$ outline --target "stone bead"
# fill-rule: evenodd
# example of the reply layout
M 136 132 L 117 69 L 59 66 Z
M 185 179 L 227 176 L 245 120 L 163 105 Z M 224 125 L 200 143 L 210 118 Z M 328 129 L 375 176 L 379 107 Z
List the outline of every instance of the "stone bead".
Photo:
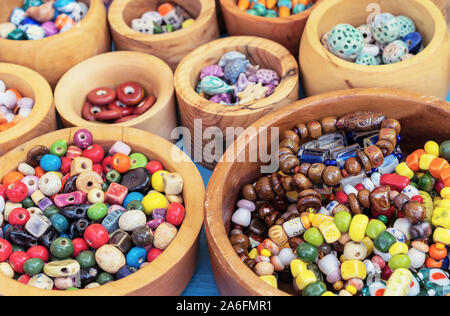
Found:
M 386 64 L 391 64 L 396 63 L 401 61 L 401 57 L 408 54 L 409 52 L 408 47 L 406 43 L 400 40 L 396 40 L 392 42 L 387 46 L 386 47 L 383 52 L 383 62 Z
M 364 149 L 364 153 L 366 154 L 370 161 L 372 166 L 372 168 L 377 168 L 383 164 L 384 160 L 384 159 L 383 155 L 381 151 L 377 146 L 372 145 Z
M 373 22 L 371 28 L 372 33 L 375 40 L 381 43 L 389 43 L 397 39 L 400 35 L 400 27 L 396 17 L 389 13 L 381 13 L 374 17 Z
M 40 274 L 36 275 L 31 278 L 30 279 L 27 284 L 29 286 L 37 288 L 44 290 L 52 290 L 54 285 L 53 280 L 44 274 Z
M 146 226 L 142 226 L 135 229 L 132 234 L 132 239 L 135 245 L 139 247 L 145 247 L 152 244 L 153 240 L 153 233 L 151 229 Z
M 130 232 L 137 228 L 137 227 L 144 226 L 146 223 L 146 216 L 144 212 L 137 210 L 131 210 L 126 212 L 119 218 L 119 222 L 118 222 L 120 229 Z
M 117 230 L 111 234 L 110 237 L 109 243 L 117 248 L 124 253 L 126 253 L 133 247 L 133 243 L 130 235 L 126 232 L 122 230 Z
M 364 46 L 365 41 L 363 35 L 357 30 L 352 26 L 348 24 L 339 24 L 331 30 L 330 35 L 328 39 L 328 46 L 331 53 L 343 59 L 350 61 L 355 61 L 357 57 L 360 53 Z
M 81 270 L 80 265 L 76 260 L 68 259 L 69 260 L 54 261 L 47 263 L 44 267 L 44 272 L 47 276 L 52 277 L 65 277 L 72 276 L 76 274 Z
M 167 248 L 176 236 L 177 234 L 177 228 L 171 224 L 166 222 L 158 226 L 158 227 L 154 233 L 154 241 L 153 243 L 156 248 L 163 250 Z
M 398 36 L 403 37 L 413 32 L 416 32 L 416 28 L 415 24 L 409 17 L 401 15 L 400 15 L 396 17 L 397 22 L 399 25 L 400 32 Z
M 109 273 L 114 274 L 118 272 L 120 268 L 121 268 L 126 264 L 126 260 L 124 255 L 119 249 L 112 245 L 107 244 L 101 247 L 96 251 L 95 256 L 96 261 L 100 268 L 105 271 Z
M 405 213 L 406 218 L 410 220 L 413 225 L 417 224 L 421 222 L 425 219 L 426 210 L 422 204 L 416 201 L 408 201 L 404 206 L 403 210 Z

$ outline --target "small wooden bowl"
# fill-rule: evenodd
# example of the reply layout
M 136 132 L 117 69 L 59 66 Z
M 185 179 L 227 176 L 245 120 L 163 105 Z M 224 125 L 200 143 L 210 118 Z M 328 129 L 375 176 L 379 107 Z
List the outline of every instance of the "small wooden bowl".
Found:
M 17 296 L 46 296 L 50 295 L 99 296 L 143 295 L 150 296 L 179 295 L 188 284 L 196 268 L 198 249 L 198 238 L 203 222 L 204 185 L 198 170 L 189 158 L 173 144 L 151 133 L 131 128 L 125 128 L 114 126 L 91 126 L 86 128 L 92 132 L 95 142 L 106 148 L 110 147 L 115 141 L 120 140 L 126 143 L 136 152 L 140 152 L 152 159 L 160 161 L 168 171 L 178 173 L 183 177 L 184 183 L 183 197 L 186 213 L 184 221 L 171 245 L 155 260 L 146 267 L 123 279 L 93 289 L 74 291 L 47 291 L 27 286 L 7 277 L 0 273 L 0 295 Z M 71 128 L 54 132 L 34 139 L 12 150 L 0 158 L 0 177 L 11 171 L 16 169 L 18 164 L 25 161 L 28 151 L 36 145 L 43 145 L 49 147 L 55 140 L 64 139 L 69 143 L 73 143 L 73 135 L 80 128 Z
M 27 141 L 41 135 L 55 130 L 57 127 L 55 112 L 55 108 L 53 104 L 53 96 L 52 91 L 47 81 L 40 75 L 31 69 L 17 65 L 4 63 L 0 63 L 0 80 L 4 81 L 8 88 L 15 88 L 21 93 L 23 97 L 29 97 L 34 99 L 35 104 L 32 111 L 28 117 L 24 119 L 15 126 L 0 133 L 0 156 L 25 141 Z
M 286 48 L 272 41 L 262 38 L 241 36 L 243 37 L 230 37 L 214 41 L 200 47 L 184 58 L 178 67 L 175 74 L 175 85 L 182 125 L 188 128 L 194 138 L 194 120 L 202 119 L 202 132 L 209 127 L 218 127 L 224 134 L 227 127 L 243 127 L 244 129 L 261 117 L 298 99 L 299 95 L 298 66 L 295 59 Z M 195 90 L 199 81 L 201 69 L 206 66 L 217 63 L 224 54 L 234 50 L 239 51 L 247 56 L 252 64 L 271 69 L 277 72 L 281 79 L 280 84 L 272 95 L 250 104 L 228 106 L 214 103 L 200 96 Z M 206 137 L 203 141 L 203 146 L 194 146 L 194 144 L 184 144 L 187 148 L 191 147 L 195 157 L 201 157 L 205 145 L 210 143 L 211 139 Z M 201 164 L 208 168 L 213 169 L 216 163 L 212 162 L 213 157 L 205 155 Z
M 110 37 L 106 19 L 106 12 L 102 0 L 79 0 L 89 5 L 89 11 L 82 21 L 75 27 L 61 34 L 39 40 L 35 40 L 17 41 L 5 39 L 0 39 L 0 61 L 7 62 L 23 65 L 36 71 L 49 81 L 50 85 L 54 88 L 60 78 L 69 68 L 90 57 L 110 50 Z M 0 12 L 0 23 L 7 22 L 13 9 L 22 6 L 24 0 L 8 0 L 3 3 Z
M 135 81 L 143 86 L 147 95 L 155 95 L 158 99 L 152 108 L 137 118 L 129 121 L 112 125 L 114 126 L 133 127 L 154 133 L 169 140 L 172 131 L 177 125 L 174 91 L 173 74 L 171 68 L 157 57 L 138 52 L 129 52 L 123 51 L 108 53 L 93 57 L 77 65 L 71 69 L 62 77 L 55 90 L 55 102 L 56 108 L 61 117 L 64 127 L 97 125 L 108 126 L 103 123 L 84 120 L 81 115 L 81 110 L 89 92 L 97 87 L 108 86 L 114 88 L 127 81 Z
M 423 94 L 446 98 L 450 85 L 450 37 L 445 20 L 436 6 L 429 0 L 398 0 L 394 1 L 374 0 L 328 0 L 317 7 L 312 13 L 307 24 L 301 44 L 299 57 L 305 91 L 308 96 L 341 89 L 358 88 L 385 87 L 411 90 Z M 403 62 L 389 65 L 368 66 L 351 63 L 333 55 L 320 43 L 321 36 L 333 28 L 336 24 L 347 23 L 356 26 L 364 24 L 370 12 L 366 11 L 368 5 L 374 3 L 380 5 L 382 12 L 389 12 L 395 15 L 405 15 L 411 18 L 416 23 L 418 30 L 424 37 L 425 49 L 416 56 Z
M 432 0 L 441 10 L 447 22 L 448 27 L 450 30 L 450 0 Z
M 152 35 L 143 34 L 136 31 L 131 28 L 131 21 L 136 18 L 140 18 L 143 13 L 157 9 L 158 0 L 115 0 L 111 5 L 108 16 L 112 34 L 117 50 L 130 50 L 143 52 L 154 55 L 166 61 L 174 71 L 181 59 L 194 49 L 219 37 L 218 24 L 215 6 L 215 2 L 211 0 L 172 0 L 171 2 L 176 3 L 183 7 L 189 14 L 195 18 L 195 23 L 189 27 L 172 33 Z
M 268 18 L 251 15 L 239 9 L 235 0 L 220 0 L 221 7 L 225 21 L 227 31 L 229 35 L 237 36 L 244 35 L 263 37 L 277 42 L 286 47 L 294 56 L 298 55 L 299 46 L 305 25 L 311 12 L 314 8 L 321 0 L 315 1 L 315 5 L 307 10 L 298 14 L 292 15 L 286 18 Z
M 340 116 L 358 110 L 370 110 L 384 113 L 389 117 L 398 119 L 402 125 L 403 150 L 407 153 L 423 146 L 426 141 L 431 139 L 439 142 L 450 138 L 450 128 L 448 124 L 450 117 L 450 104 L 437 98 L 429 97 L 406 91 L 386 89 L 354 89 L 333 92 L 301 100 L 266 116 L 255 123 L 227 150 L 227 155 L 238 157 L 243 154 L 248 156 L 250 150 L 259 152 L 259 140 L 266 138 L 259 134 L 251 133 L 254 127 L 258 133 L 270 131 L 272 127 L 278 127 L 280 132 L 291 128 L 298 123 L 306 123 L 313 120 L 319 120 L 328 116 Z M 256 295 L 270 296 L 291 294 L 290 284 L 279 283 L 280 290 L 274 289 L 263 281 L 241 261 L 229 242 L 228 235 L 231 226 L 230 221 L 241 189 L 244 185 L 255 181 L 261 176 L 260 172 L 261 162 L 237 162 L 236 158 L 218 164 L 208 184 L 205 205 L 205 226 L 211 262 L 217 285 L 221 294 L 237 296 Z

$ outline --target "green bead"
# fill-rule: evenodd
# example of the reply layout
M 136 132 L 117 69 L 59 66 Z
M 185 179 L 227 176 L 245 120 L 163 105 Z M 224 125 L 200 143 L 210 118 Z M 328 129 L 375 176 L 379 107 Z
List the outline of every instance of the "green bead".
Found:
M 56 141 L 51 145 L 50 149 L 50 153 L 57 156 L 61 157 L 65 155 L 67 151 L 67 142 L 64 140 L 61 139 Z
M 374 245 L 376 249 L 384 253 L 388 253 L 390 248 L 396 241 L 395 237 L 387 231 L 383 231 L 383 232 L 379 234 L 377 238 L 374 241 Z
M 424 191 L 429 192 L 434 189 L 435 182 L 434 178 L 430 175 L 428 174 L 424 174 L 423 176 L 419 178 L 418 183 L 418 189 Z
M 65 290 L 67 291 L 73 291 L 80 290 L 78 288 L 74 287 L 70 287 Z
M 50 250 L 51 254 L 56 258 L 61 260 L 69 258 L 72 255 L 74 248 L 72 241 L 69 238 L 61 237 L 56 239 L 51 243 Z
M 388 264 L 391 269 L 391 270 L 395 271 L 395 270 L 400 268 L 409 269 L 409 268 L 411 264 L 410 258 L 405 254 L 397 254 L 390 259 Z
M 297 247 L 296 252 L 298 257 L 307 263 L 310 263 L 315 262 L 318 256 L 318 249 L 314 246 L 308 243 L 302 243 Z
M 24 252 L 26 251 L 23 247 L 13 244 L 12 247 L 12 252 L 16 252 L 20 251 Z
M 11 40 L 26 40 L 27 38 L 26 33 L 20 29 L 18 28 L 8 34 L 7 38 Z
M 258 12 L 256 10 L 250 9 L 246 11 L 248 14 L 258 16 Z
M 396 16 L 397 23 L 399 24 L 400 32 L 399 36 L 402 37 L 403 37 L 411 33 L 416 32 L 416 27 L 414 22 L 408 17 L 400 15 L 401 16 Z
M 164 29 L 168 32 L 166 33 L 170 33 L 174 32 L 175 28 L 174 27 L 172 24 L 167 24 L 162 28 Z
M 372 66 L 377 65 L 379 64 L 377 60 L 374 56 L 367 54 L 360 54 L 355 63 L 357 64 L 364 65 Z
M 105 192 L 108 190 L 109 186 L 110 185 L 106 182 L 103 182 L 102 187 L 102 191 Z
M 101 285 L 103 285 L 109 282 L 115 281 L 114 280 L 114 276 L 108 273 L 104 272 L 103 272 L 99 274 L 96 281 L 98 283 Z
M 314 263 L 311 263 L 307 265 L 307 269 L 311 271 L 315 274 L 317 282 L 323 282 L 323 275 L 318 266 Z
M 95 255 L 92 251 L 83 251 L 78 255 L 76 259 L 80 265 L 81 269 L 93 267 L 96 264 Z
M 144 154 L 140 153 L 134 153 L 128 156 L 130 157 L 131 163 L 130 170 L 142 167 L 143 169 L 148 164 L 148 160 L 146 156 Z
M 39 6 L 43 4 L 42 0 L 26 0 L 24 3 L 23 7 L 21 8 L 25 11 L 30 7 L 35 6 Z
M 129 202 L 126 207 L 127 211 L 133 210 L 137 210 L 144 211 L 144 207 L 142 203 L 143 202 L 141 202 L 137 200 L 132 200 L 134 201 Z
M 44 210 L 44 215 L 48 218 L 56 214 L 59 214 L 60 211 L 58 207 L 54 205 L 52 205 L 48 207 Z
M 387 216 L 383 215 L 380 215 L 376 218 L 379 220 L 384 224 L 387 225 L 388 221 L 389 220 Z
M 276 11 L 272 10 L 267 10 L 265 15 L 264 16 L 268 18 L 276 18 L 278 16 Z
M 450 160 L 450 140 L 446 140 L 440 144 L 440 157 L 441 157 L 447 160 Z
M 119 172 L 113 169 L 111 169 L 107 174 L 106 176 L 106 180 L 110 183 L 119 183 L 121 179 L 121 176 Z
M 27 209 L 33 207 L 35 207 L 35 205 L 31 198 L 28 197 L 24 199 L 21 203 L 23 208 Z
M 418 188 L 418 184 L 415 182 L 411 182 L 410 185 L 416 188 L 417 190 Z
M 377 219 L 373 219 L 371 220 L 370 220 L 368 225 L 366 229 L 366 236 L 367 236 L 373 240 L 375 240 L 381 232 L 385 231 L 387 227 L 386 226 L 383 222 L 383 221 Z
M 106 216 L 108 211 L 108 207 L 103 203 L 97 203 L 91 206 L 90 206 L 87 212 L 87 215 L 90 220 L 94 221 L 98 221 L 102 219 Z
M 410 180 L 410 182 L 417 182 L 418 180 L 417 174 L 415 172 L 413 176 Z
M 304 235 L 303 239 L 307 242 L 317 247 L 321 245 L 324 241 L 324 239 L 321 232 L 316 228 L 314 227 L 310 227 L 304 234 Z
M 334 217 L 334 222 L 338 229 L 341 233 L 348 233 L 352 218 L 351 214 L 347 212 L 343 211 L 339 211 L 341 212 L 336 213 Z
M 313 283 L 308 285 L 303 291 L 302 296 L 320 296 L 327 291 L 327 289 L 326 285 L 322 282 L 315 282 Z
M 263 16 L 265 15 L 267 10 L 265 6 L 266 5 L 264 5 L 260 3 L 256 3 L 254 4 L 252 9 L 256 11 L 258 16 Z
M 24 271 L 27 275 L 32 276 L 39 274 L 42 272 L 45 264 L 43 260 L 38 258 L 33 258 L 26 261 L 23 267 L 24 269 Z
M 158 25 L 154 24 L 153 29 L 153 33 L 155 34 L 159 34 L 163 33 L 163 28 Z

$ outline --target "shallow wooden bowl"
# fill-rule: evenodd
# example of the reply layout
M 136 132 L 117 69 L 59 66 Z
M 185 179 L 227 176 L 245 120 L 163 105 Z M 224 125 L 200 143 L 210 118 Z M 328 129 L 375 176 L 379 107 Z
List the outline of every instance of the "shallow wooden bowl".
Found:
M 394 1 L 382 0 L 327 0 L 317 7 L 312 13 L 308 21 L 301 44 L 299 57 L 305 91 L 308 96 L 341 89 L 381 87 L 405 89 L 423 94 L 446 98 L 450 85 L 450 37 L 445 20 L 437 7 L 429 0 L 398 0 Z M 424 37 L 425 49 L 415 57 L 396 64 L 373 66 L 358 65 L 339 58 L 330 53 L 320 42 L 321 36 L 333 28 L 336 24 L 347 23 L 356 26 L 364 24 L 370 13 L 366 11 L 368 5 L 374 3 L 380 5 L 382 12 L 390 12 L 395 15 L 405 15 L 411 18 L 416 23 L 418 30 Z
M 62 77 L 55 90 L 55 100 L 56 108 L 61 117 L 64 127 L 96 125 L 107 126 L 103 123 L 85 121 L 81 115 L 81 110 L 88 94 L 93 89 L 104 86 L 116 88 L 121 84 L 128 81 L 135 81 L 143 86 L 147 95 L 156 95 L 157 101 L 153 107 L 137 118 L 123 123 L 115 124 L 113 126 L 133 127 L 148 131 L 169 139 L 172 131 L 177 125 L 174 91 L 173 74 L 169 66 L 157 57 L 138 52 L 127 52 L 123 51 L 108 53 L 93 57 L 77 65 L 71 69 Z
M 21 121 L 15 126 L 0 133 L 0 156 L 21 143 L 41 135 L 55 130 L 57 127 L 55 112 L 55 108 L 53 104 L 53 96 L 52 91 L 47 81 L 40 75 L 31 69 L 17 65 L 5 63 L 0 63 L 0 80 L 4 81 L 8 88 L 15 88 L 25 97 L 33 98 L 35 102 L 33 109 L 29 116 Z
M 228 34 L 235 36 L 243 35 L 256 36 L 270 39 L 279 43 L 286 47 L 294 56 L 298 55 L 299 46 L 305 25 L 311 12 L 317 4 L 324 0 L 317 0 L 315 5 L 307 10 L 298 14 L 285 18 L 268 18 L 251 15 L 243 11 L 238 8 L 236 0 L 220 0 L 221 7 L 225 21 L 226 27 Z
M 28 67 L 38 72 L 47 79 L 53 88 L 61 77 L 69 68 L 90 57 L 110 50 L 110 37 L 107 25 L 105 8 L 101 0 L 80 0 L 89 6 L 89 11 L 83 20 L 75 27 L 61 34 L 39 40 L 16 41 L 5 39 L 0 39 L 0 61 L 18 64 Z M 3 1 L 0 13 L 0 23 L 8 22 L 12 9 L 23 6 L 23 0 L 9 0 Z
M 196 48 L 219 37 L 219 34 L 215 2 L 212 0 L 172 0 L 171 2 L 179 4 L 195 19 L 195 23 L 189 27 L 172 33 L 166 34 L 149 35 L 140 33 L 131 28 L 131 21 L 136 18 L 140 18 L 143 13 L 157 9 L 158 0 L 115 0 L 111 5 L 108 16 L 112 34 L 117 50 L 130 50 L 143 52 L 154 55 L 166 61 L 174 71 L 178 64 L 184 56 Z
M 94 289 L 74 291 L 46 291 L 24 285 L 7 277 L 0 273 L 0 295 L 22 295 L 26 296 L 71 295 L 113 296 L 130 295 L 179 295 L 188 284 L 196 268 L 198 251 L 198 237 L 202 226 L 203 218 L 204 185 L 201 177 L 197 169 L 190 159 L 176 147 L 162 138 L 147 132 L 131 128 L 90 126 L 86 128 L 92 132 L 95 142 L 106 148 L 110 147 L 115 141 L 120 140 L 126 143 L 136 152 L 140 152 L 152 159 L 160 161 L 168 171 L 179 173 L 183 177 L 184 183 L 183 196 L 186 213 L 184 221 L 171 245 L 154 261 L 148 266 L 125 278 Z M 57 131 L 34 139 L 12 150 L 0 158 L 0 178 L 8 172 L 16 169 L 18 164 L 25 161 L 28 151 L 36 145 L 43 145 L 49 147 L 55 140 L 64 139 L 69 143 L 73 143 L 73 135 L 80 128 L 71 128 Z
M 291 128 L 297 123 L 306 123 L 312 120 L 319 120 L 328 116 L 339 116 L 358 110 L 370 110 L 384 113 L 389 117 L 398 119 L 402 125 L 403 150 L 407 153 L 423 146 L 426 141 L 431 139 L 439 142 L 450 138 L 450 128 L 448 124 L 450 117 L 450 103 L 431 97 L 427 97 L 407 91 L 384 89 L 354 89 L 333 92 L 301 100 L 266 116 L 251 126 L 257 129 L 259 134 L 253 134 L 248 130 L 229 148 L 226 154 L 236 157 L 243 154 L 248 156 L 250 148 L 259 149 L 259 140 L 266 138 L 260 136 L 262 131 L 270 131 L 272 127 L 278 127 L 280 132 Z M 285 295 L 292 293 L 288 284 L 279 283 L 280 290 L 274 289 L 261 280 L 240 259 L 233 249 L 228 239 L 228 234 L 230 230 L 230 219 L 234 211 L 240 190 L 243 186 L 256 180 L 261 176 L 260 170 L 261 162 L 237 162 L 234 158 L 218 164 L 208 184 L 205 205 L 205 226 L 211 262 L 217 285 L 222 295 L 262 295 L 266 296 Z M 240 141 L 243 146 L 238 146 Z
M 201 119 L 202 123 L 201 132 L 210 127 L 218 127 L 224 134 L 227 127 L 243 127 L 244 129 L 261 117 L 298 99 L 299 95 L 298 66 L 295 59 L 286 48 L 272 41 L 262 38 L 241 36 L 243 37 L 230 37 L 211 42 L 197 49 L 184 58 L 178 67 L 175 74 L 175 86 L 182 125 L 188 128 L 194 141 L 194 120 Z M 217 63 L 224 54 L 234 50 L 239 51 L 247 56 L 253 65 L 257 64 L 264 68 L 272 69 L 278 73 L 281 79 L 280 84 L 272 95 L 250 104 L 228 106 L 214 103 L 202 97 L 196 92 L 201 70 L 205 66 Z M 195 157 L 200 157 L 203 152 L 204 146 L 211 142 L 212 136 L 204 137 L 202 146 L 191 144 L 185 144 L 186 148 L 190 148 Z M 201 164 L 212 170 L 216 163 L 212 161 L 217 154 L 210 155 L 206 153 Z M 221 154 L 216 158 L 220 160 Z

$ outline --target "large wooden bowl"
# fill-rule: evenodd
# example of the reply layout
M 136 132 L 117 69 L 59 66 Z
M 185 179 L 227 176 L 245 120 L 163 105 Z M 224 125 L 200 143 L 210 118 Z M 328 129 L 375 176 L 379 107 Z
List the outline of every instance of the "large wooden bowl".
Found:
M 36 71 L 46 78 L 53 88 L 61 77 L 69 68 L 90 57 L 110 50 L 110 37 L 107 25 L 105 8 L 101 0 L 80 0 L 89 6 L 89 11 L 82 21 L 75 27 L 61 34 L 39 40 L 35 40 L 17 41 L 5 39 L 0 39 L 0 61 L 18 64 L 28 67 Z M 2 8 L 0 11 L 0 23 L 8 22 L 12 9 L 23 6 L 23 0 L 9 0 L 7 1 L 2 1 Z
M 0 80 L 4 81 L 8 88 L 15 88 L 25 97 L 33 98 L 35 102 L 34 108 L 28 117 L 24 119 L 13 127 L 0 133 L 0 156 L 21 143 L 29 140 L 41 135 L 55 130 L 57 127 L 55 112 L 55 108 L 53 104 L 53 96 L 52 91 L 47 81 L 40 75 L 31 69 L 17 65 L 5 63 L 0 63 Z
M 385 89 L 355 89 L 334 92 L 304 99 L 266 116 L 251 126 L 257 129 L 259 135 L 253 134 L 248 130 L 228 149 L 227 153 L 231 158 L 234 150 L 236 158 L 243 154 L 249 155 L 249 149 L 259 150 L 259 139 L 261 132 L 268 131 L 273 127 L 278 127 L 280 132 L 292 128 L 295 124 L 318 120 L 328 116 L 339 116 L 357 110 L 371 110 L 385 113 L 389 117 L 398 119 L 402 125 L 403 148 L 406 153 L 421 147 L 428 140 L 442 141 L 450 138 L 450 128 L 448 124 L 450 117 L 450 104 L 442 100 L 405 91 Z M 262 295 L 266 296 L 285 295 L 289 293 L 290 285 L 280 283 L 280 288 L 286 291 L 274 289 L 258 278 L 255 273 L 245 265 L 234 251 L 227 236 L 230 230 L 230 219 L 234 211 L 240 190 L 243 186 L 256 180 L 261 176 L 260 171 L 261 162 L 244 162 L 238 163 L 235 158 L 218 164 L 208 184 L 205 206 L 205 227 L 212 266 L 218 288 L 222 295 Z M 243 146 L 238 147 L 239 141 Z
M 215 2 L 212 0 L 176 0 L 170 1 L 180 5 L 195 19 L 195 23 L 189 27 L 172 33 L 152 35 L 143 34 L 136 31 L 131 28 L 131 21 L 136 18 L 140 18 L 143 13 L 157 9 L 158 0 L 114 0 L 109 10 L 108 17 L 116 49 L 138 51 L 154 55 L 166 61 L 174 71 L 181 59 L 194 49 L 219 37 L 219 34 Z
M 173 73 L 169 66 L 157 57 L 138 52 L 130 52 L 122 51 L 108 53 L 93 57 L 77 65 L 71 69 L 62 77 L 55 90 L 55 100 L 56 108 L 61 117 L 64 127 L 95 125 L 105 126 L 105 123 L 85 121 L 82 117 L 80 112 L 89 92 L 97 87 L 108 86 L 114 88 L 127 81 L 135 81 L 143 86 L 147 95 L 155 95 L 158 99 L 152 108 L 137 118 L 123 123 L 115 124 L 113 126 L 133 127 L 148 131 L 170 140 L 172 130 L 177 126 L 173 78 Z
M 305 91 L 308 96 L 341 89 L 381 87 L 405 89 L 428 95 L 446 98 L 450 85 L 450 37 L 445 20 L 437 7 L 429 0 L 398 0 L 394 1 L 376 0 L 327 0 L 317 7 L 312 13 L 308 21 L 300 47 L 300 63 Z M 380 5 L 382 12 L 390 12 L 395 15 L 405 15 L 411 18 L 416 24 L 419 32 L 423 35 L 426 48 L 415 57 L 399 63 L 388 65 L 371 66 L 359 65 L 346 61 L 335 56 L 322 46 L 320 40 L 321 36 L 333 28 L 336 24 L 347 23 L 356 26 L 364 24 L 370 12 L 366 11 L 368 5 L 374 3 Z
M 227 31 L 229 35 L 238 36 L 243 35 L 256 36 L 270 39 L 279 43 L 286 47 L 294 56 L 298 55 L 299 46 L 305 25 L 311 12 L 317 4 L 324 0 L 317 0 L 314 6 L 300 13 L 284 18 L 268 18 L 251 15 L 239 9 L 235 0 L 220 0 L 221 7 L 225 21 Z
M 198 170 L 187 156 L 171 143 L 153 134 L 132 128 L 91 126 L 87 128 L 92 132 L 95 142 L 106 148 L 110 147 L 115 141 L 120 140 L 131 146 L 134 152 L 140 152 L 153 159 L 159 160 L 164 166 L 166 170 L 179 173 L 183 177 L 184 183 L 183 196 L 186 213 L 184 221 L 171 245 L 154 261 L 148 266 L 125 278 L 94 289 L 74 291 L 46 291 L 24 285 L 7 277 L 0 273 L 0 295 L 22 295 L 26 296 L 71 295 L 113 296 L 126 295 L 179 295 L 188 284 L 196 268 L 198 249 L 198 238 L 203 222 L 203 215 L 202 206 L 204 199 L 204 185 Z M 36 145 L 43 145 L 49 147 L 55 140 L 64 139 L 70 144 L 73 140 L 73 135 L 79 128 L 71 128 L 54 132 L 34 139 L 14 149 L 0 158 L 0 178 L 10 171 L 15 170 L 18 164 L 25 161 L 28 151 Z
M 175 86 L 182 125 L 188 128 L 194 141 L 195 119 L 202 119 L 202 125 L 201 130 L 204 131 L 210 127 L 217 127 L 225 134 L 226 127 L 243 127 L 244 129 L 261 117 L 298 99 L 299 95 L 298 66 L 295 59 L 286 48 L 272 41 L 262 38 L 241 36 L 243 37 L 230 37 L 214 41 L 198 48 L 183 59 L 175 72 Z M 213 63 L 217 63 L 224 54 L 234 50 L 239 51 L 247 56 L 253 64 L 257 64 L 263 67 L 275 70 L 282 79 L 280 84 L 272 95 L 250 104 L 227 106 L 211 102 L 197 94 L 196 89 L 202 68 Z M 212 136 L 203 138 L 203 145 L 185 144 L 186 148 L 190 148 L 195 157 L 201 157 L 205 145 L 211 142 Z M 211 162 L 214 158 L 206 153 L 201 164 L 213 170 L 215 163 Z
M 450 0 L 432 0 L 441 10 L 447 22 L 448 27 L 450 30 Z

